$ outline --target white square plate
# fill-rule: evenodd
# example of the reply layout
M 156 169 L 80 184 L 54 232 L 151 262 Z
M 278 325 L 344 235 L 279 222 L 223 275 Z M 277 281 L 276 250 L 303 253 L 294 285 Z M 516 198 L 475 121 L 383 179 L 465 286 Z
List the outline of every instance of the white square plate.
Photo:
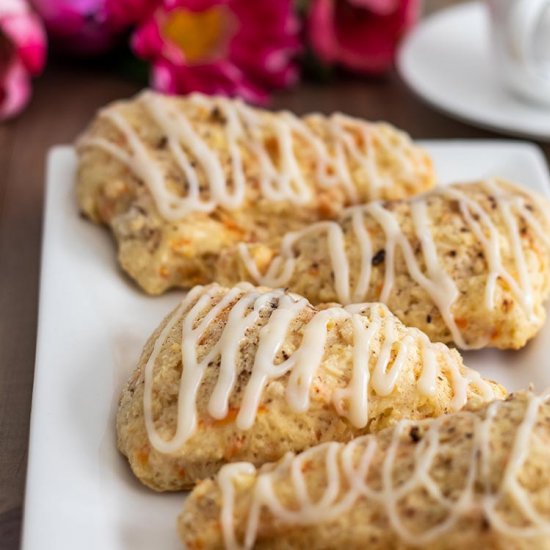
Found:
M 133 478 L 125 461 L 116 451 L 114 421 L 120 390 L 134 367 L 145 339 L 182 295 L 176 292 L 157 298 L 147 297 L 135 288 L 117 269 L 114 247 L 109 234 L 79 217 L 73 190 L 76 159 L 72 147 L 56 147 L 49 156 L 40 299 L 40 308 L 23 538 L 23 550 L 123 549 L 180 548 L 174 522 L 184 499 L 182 494 L 156 494 L 142 486 Z M 540 192 L 550 194 L 550 181 L 544 159 L 538 149 L 526 143 L 503 141 L 440 141 L 423 143 L 434 158 L 440 180 L 445 183 L 497 175 L 514 180 Z M 535 340 L 520 352 L 479 351 L 464 354 L 468 365 L 501 382 L 512 391 L 533 383 L 538 390 L 550 385 L 550 321 Z

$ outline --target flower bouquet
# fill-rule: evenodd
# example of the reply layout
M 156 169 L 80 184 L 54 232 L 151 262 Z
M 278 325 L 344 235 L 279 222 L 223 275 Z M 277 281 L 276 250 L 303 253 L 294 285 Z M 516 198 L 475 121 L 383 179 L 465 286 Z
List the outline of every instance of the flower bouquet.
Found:
M 131 53 L 149 66 L 150 86 L 165 93 L 180 94 L 195 91 L 241 97 L 251 102 L 264 104 L 273 90 L 290 87 L 300 79 L 305 58 L 314 59 L 317 66 L 327 68 L 338 67 L 361 74 L 381 74 L 391 69 L 399 40 L 418 17 L 419 0 L 313 0 L 297 3 L 289 0 L 77 0 L 0 0 L 0 118 L 9 118 L 22 110 L 30 97 L 31 77 L 38 75 L 44 67 L 48 41 L 52 49 L 82 56 L 102 55 L 123 44 L 128 45 Z

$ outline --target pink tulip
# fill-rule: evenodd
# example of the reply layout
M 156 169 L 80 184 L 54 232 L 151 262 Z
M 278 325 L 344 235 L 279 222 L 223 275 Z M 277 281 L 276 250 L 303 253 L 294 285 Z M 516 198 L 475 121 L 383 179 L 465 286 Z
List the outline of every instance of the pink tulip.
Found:
M 46 38 L 41 21 L 29 8 L 26 2 L 22 0 L 0 0 L 0 120 L 9 118 L 19 113 L 25 106 L 29 100 L 31 93 L 31 77 L 39 74 L 44 67 L 46 52 Z
M 32 0 L 34 6 L 44 20 L 53 42 L 68 53 L 84 55 L 95 55 L 105 53 L 113 46 L 128 27 L 142 20 L 151 13 L 158 1 L 154 0 Z
M 151 76 L 151 85 L 158 90 L 172 94 L 199 91 L 209 94 L 238 95 L 250 101 L 259 102 L 266 100 L 269 90 L 288 86 L 297 81 L 298 73 L 295 57 L 300 48 L 298 21 L 292 11 L 292 0 L 164 0 L 161 5 L 144 24 L 137 29 L 131 42 L 136 54 L 152 63 Z
M 321 60 L 330 64 L 338 64 L 354 71 L 362 73 L 381 73 L 391 68 L 399 41 L 405 32 L 418 19 L 419 0 L 313 0 L 308 17 L 308 33 L 311 46 Z
M 154 10 L 159 3 L 159 0 L 107 0 L 107 15 L 113 27 L 120 29 L 125 29 L 132 25 L 142 22 L 151 15 Z

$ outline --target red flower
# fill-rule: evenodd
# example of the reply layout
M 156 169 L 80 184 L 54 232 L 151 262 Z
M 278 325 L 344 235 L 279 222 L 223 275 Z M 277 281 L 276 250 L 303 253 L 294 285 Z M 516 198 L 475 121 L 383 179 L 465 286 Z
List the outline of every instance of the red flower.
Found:
M 250 101 L 261 101 L 265 99 L 268 90 L 287 86 L 297 81 L 298 73 L 294 58 L 299 49 L 298 24 L 293 13 L 291 0 L 164 0 L 161 5 L 133 36 L 132 45 L 136 54 L 152 62 L 151 84 L 154 88 L 167 93 L 183 93 L 198 91 L 210 94 L 239 95 Z
M 44 21 L 51 38 L 56 45 L 73 54 L 88 55 L 95 55 L 105 53 L 115 45 L 123 33 L 131 26 L 143 20 L 150 15 L 158 1 L 154 0 L 32 0 L 34 6 Z
M 106 14 L 111 26 L 118 29 L 125 29 L 134 24 L 140 23 L 149 17 L 159 3 L 159 0 L 106 0 Z
M 0 4 L 0 120 L 13 116 L 20 112 L 28 102 L 31 92 L 31 77 L 40 73 L 44 66 L 46 54 L 46 37 L 41 21 L 29 8 L 26 2 L 22 0 L 3 0 Z
M 332 64 L 339 64 L 357 72 L 368 73 L 377 73 L 384 72 L 392 66 L 399 40 L 405 32 L 418 18 L 419 0 L 313 0 L 308 17 L 308 33 L 312 48 L 322 61 Z

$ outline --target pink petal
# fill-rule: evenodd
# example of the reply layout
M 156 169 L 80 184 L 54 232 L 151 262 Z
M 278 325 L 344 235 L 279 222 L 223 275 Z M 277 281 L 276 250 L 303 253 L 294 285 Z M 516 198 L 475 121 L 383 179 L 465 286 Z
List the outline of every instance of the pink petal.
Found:
M 163 40 L 160 34 L 156 19 L 151 18 L 134 32 L 131 39 L 131 46 L 136 55 L 146 59 L 153 59 L 161 54 L 163 46 Z
M 336 2 L 335 0 L 315 0 L 308 18 L 308 27 L 312 46 L 319 57 L 328 62 L 336 62 L 357 72 L 376 73 L 386 71 L 393 63 L 397 46 L 402 36 L 417 17 L 419 4 L 418 0 L 400 0 L 394 12 L 384 15 L 357 6 L 358 0 L 348 0 Z M 362 5 L 368 0 L 361 0 Z
M 28 13 L 29 9 L 27 2 L 23 0 L 3 0 L 0 3 L 0 19 L 7 15 L 19 15 Z
M 41 72 L 45 64 L 46 50 L 46 35 L 41 21 L 33 12 L 27 11 L 22 13 L 10 14 L 6 14 L 0 18 L 0 30 L 15 47 L 17 55 L 31 74 L 37 74 Z
M 338 46 L 334 32 L 333 20 L 334 18 L 334 0 L 314 0 L 308 18 L 308 25 L 309 37 L 316 54 L 324 61 L 329 63 L 337 60 Z
M 151 16 L 158 4 L 158 0 L 106 0 L 106 10 L 109 23 L 113 28 L 120 29 L 126 28 L 136 23 L 140 23 Z
M 46 38 L 44 30 L 38 17 L 32 14 L 24 16 L 19 16 L 7 17 L 0 22 L 0 27 L 5 35 L 14 45 L 16 49 L 16 55 L 21 58 L 27 69 L 32 74 L 38 74 L 44 68 L 46 53 Z
M 387 15 L 393 13 L 397 8 L 399 4 L 399 0 L 348 0 L 350 4 L 356 7 L 370 10 L 371 11 L 378 15 Z
M 29 100 L 31 91 L 29 74 L 21 62 L 14 60 L 2 75 L 2 80 L 0 83 L 0 120 L 5 120 L 14 116 L 20 112 L 25 107 Z
M 191 11 L 198 12 L 204 11 L 213 6 L 223 4 L 230 4 L 231 0 L 165 0 L 161 3 L 166 11 L 170 11 L 179 7 L 183 7 Z
M 111 49 L 126 28 L 108 9 L 109 0 L 33 0 L 35 7 L 44 20 L 52 41 L 61 48 L 70 54 L 95 55 L 103 53 Z
M 151 85 L 153 89 L 168 94 L 176 94 L 178 90 L 176 77 L 174 69 L 171 65 L 159 62 L 153 66 L 151 74 Z

